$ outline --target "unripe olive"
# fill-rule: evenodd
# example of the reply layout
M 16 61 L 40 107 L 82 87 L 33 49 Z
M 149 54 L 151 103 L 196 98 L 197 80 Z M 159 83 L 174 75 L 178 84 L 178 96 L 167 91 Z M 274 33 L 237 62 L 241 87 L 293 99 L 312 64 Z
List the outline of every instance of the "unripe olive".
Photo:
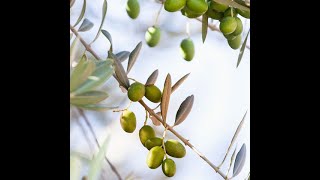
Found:
M 187 0 L 186 5 L 187 8 L 193 12 L 197 14 L 203 14 L 207 11 L 208 7 L 208 5 L 206 1 L 204 0 Z
M 213 18 L 211 19 L 221 20 L 224 16 L 222 12 L 218 12 L 214 10 L 208 9 L 206 13 L 207 13 L 208 17 Z
M 237 35 L 239 36 L 236 36 L 236 38 L 232 40 L 228 40 L 228 42 L 229 46 L 233 49 L 238 49 L 241 45 L 241 39 L 242 39 L 241 35 Z
M 136 0 L 128 0 L 127 3 L 126 9 L 127 13 L 130 18 L 135 19 L 137 18 L 140 12 L 140 6 L 138 1 Z
M 150 126 L 148 125 L 144 125 L 139 131 L 139 137 L 142 144 L 145 145 L 146 141 L 151 138 L 155 137 L 155 133 L 154 129 Z
M 162 164 L 165 153 L 161 146 L 156 146 L 152 148 L 149 152 L 147 156 L 147 161 L 146 161 L 149 168 L 154 169 L 158 168 L 158 167 Z
M 150 47 L 154 47 L 158 44 L 160 40 L 161 34 L 160 28 L 158 27 L 152 26 L 154 27 L 149 27 L 145 34 L 145 39 L 147 43 Z
M 229 8 L 224 12 L 224 17 L 230 16 L 233 15 L 232 17 L 236 17 L 238 13 L 237 12 L 235 9 L 236 8 Z M 232 9 L 233 14 L 231 14 L 231 9 Z
M 145 86 L 143 84 L 136 82 L 132 84 L 128 89 L 128 97 L 131 101 L 136 102 L 142 99 L 145 94 Z
M 169 12 L 175 12 L 181 10 L 186 4 L 186 0 L 166 0 L 164 4 L 164 9 Z
M 176 140 L 170 139 L 166 141 L 165 144 L 166 153 L 171 156 L 177 158 L 181 158 L 185 156 L 186 152 L 186 150 L 183 144 L 182 144 L 178 141 Z
M 228 16 L 226 17 L 225 17 L 221 20 L 220 25 L 220 29 L 223 34 L 227 35 L 232 33 L 236 30 L 237 24 L 237 22 L 235 18 L 233 17 Z
M 233 34 L 225 35 L 224 33 L 224 37 L 228 40 L 232 40 L 236 38 L 238 36 L 233 36 Z
M 237 17 L 235 17 L 235 18 L 237 22 L 237 26 L 235 30 L 232 34 L 233 36 L 237 36 L 242 33 L 243 29 L 243 25 L 241 19 Z
M 126 110 L 124 111 L 123 111 L 120 121 L 121 126 L 124 131 L 128 133 L 133 133 L 136 128 L 136 118 L 135 114 L 132 111 Z
M 193 41 L 189 38 L 187 38 L 183 40 L 180 45 L 180 51 L 182 55 L 185 60 L 190 61 L 193 59 L 195 52 Z
M 189 18 L 194 18 L 198 17 L 202 15 L 202 13 L 196 13 L 192 11 L 185 6 L 181 11 L 182 15 L 183 15 Z
M 145 147 L 149 150 L 154 147 L 157 146 L 162 146 L 162 143 L 163 139 L 158 137 L 154 137 L 149 139 L 145 142 Z
M 145 90 L 145 96 L 148 100 L 152 102 L 157 103 L 161 101 L 161 92 L 159 88 L 157 86 L 153 85 L 147 85 L 145 88 L 146 92 Z
M 228 5 L 221 4 L 212 0 L 211 3 L 210 9 L 211 7 L 211 9 L 216 11 L 219 12 L 224 12 L 228 9 Z
M 236 12 L 245 18 L 250 19 L 250 12 L 248 11 L 244 11 L 240 9 L 236 9 Z
M 167 158 L 163 161 L 162 166 L 162 170 L 164 174 L 168 177 L 171 177 L 175 175 L 176 169 L 176 165 L 174 161 L 171 159 Z

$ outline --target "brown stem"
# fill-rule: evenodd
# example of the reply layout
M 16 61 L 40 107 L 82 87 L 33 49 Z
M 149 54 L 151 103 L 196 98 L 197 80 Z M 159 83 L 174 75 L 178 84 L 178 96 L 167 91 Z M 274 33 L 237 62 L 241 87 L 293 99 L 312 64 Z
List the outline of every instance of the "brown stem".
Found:
M 94 138 L 97 146 L 100 148 L 100 145 L 98 141 L 95 133 L 92 126 L 91 125 L 91 124 L 86 116 L 83 111 L 84 110 L 78 109 L 79 112 L 81 116 L 82 116 L 90 130 L 90 131 Z M 115 167 L 109 160 L 106 156 L 105 159 L 110 166 L 113 172 L 115 173 L 119 180 L 123 180 L 122 179 L 120 175 Z
M 145 104 L 143 100 L 140 100 L 139 102 L 150 114 L 158 119 L 163 125 L 164 126 L 183 142 L 188 146 L 196 153 L 206 162 L 218 173 L 225 179 L 227 178 L 225 174 L 222 172 L 212 163 L 199 151 L 186 139 L 177 132 L 169 125 L 166 122 L 164 125 L 164 121 L 161 118 L 161 117 L 157 115 L 154 111 Z
M 213 31 L 217 31 L 221 33 L 220 29 L 216 26 L 211 24 L 208 24 L 208 27 Z M 196 21 L 202 22 L 202 19 L 198 17 L 194 19 L 198 20 Z M 250 46 L 248 45 L 246 45 L 246 48 L 250 50 Z

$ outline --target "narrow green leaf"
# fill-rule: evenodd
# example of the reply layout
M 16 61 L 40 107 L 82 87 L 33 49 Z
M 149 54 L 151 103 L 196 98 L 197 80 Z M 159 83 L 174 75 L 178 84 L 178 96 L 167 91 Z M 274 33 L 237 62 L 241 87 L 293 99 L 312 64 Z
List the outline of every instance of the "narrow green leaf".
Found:
M 232 0 L 212 0 L 218 3 L 223 4 L 236 8 L 246 11 L 249 11 L 250 13 L 250 8 L 247 7 L 239 4 L 236 2 Z
M 202 40 L 204 44 L 207 35 L 208 25 L 208 16 L 206 13 L 202 15 Z
M 104 36 L 105 34 L 105 37 L 109 40 L 110 44 L 110 51 L 113 52 L 112 38 L 111 34 L 107 31 L 102 29 L 101 31 Z
M 176 117 L 174 125 L 176 126 L 180 124 L 186 119 L 190 112 L 192 108 L 194 101 L 194 95 L 190 95 L 192 96 L 188 96 L 181 104 L 176 114 Z
M 115 76 L 116 78 L 119 82 L 120 86 L 122 86 L 126 88 L 127 89 L 129 88 L 130 84 L 126 73 L 125 72 L 125 71 L 121 63 L 117 58 L 116 56 L 111 53 L 109 53 L 109 57 L 110 55 L 114 61 L 115 72 Z
M 233 170 L 233 177 L 237 176 L 241 171 L 244 165 L 246 157 L 246 146 L 247 145 L 243 144 L 240 150 L 236 156 L 236 157 Z
M 155 84 L 156 80 L 157 80 L 158 74 L 159 72 L 157 68 L 149 77 L 146 82 L 145 85 L 148 86 L 146 85 L 151 85 Z
M 172 75 L 168 74 L 165 81 L 161 100 L 161 105 L 160 107 L 161 111 L 161 115 L 163 119 L 164 123 L 166 123 L 166 119 L 169 105 L 171 93 L 171 76 Z
M 247 40 L 250 32 L 250 28 L 243 43 L 241 47 L 240 52 L 238 57 L 237 66 L 238 67 L 242 59 L 246 46 Z
M 82 105 L 95 104 L 104 100 L 108 97 L 108 94 L 106 92 L 100 91 L 89 91 L 87 92 L 73 96 L 70 97 L 70 103 L 74 105 Z
M 134 50 L 130 53 L 128 63 L 127 70 L 127 74 L 129 73 L 136 61 L 140 52 L 142 46 L 142 42 L 139 42 L 136 46 Z
M 114 55 L 118 58 L 117 59 L 122 63 L 123 62 L 129 57 L 130 53 L 129 51 L 122 51 Z
M 86 10 L 86 0 L 84 0 L 81 12 L 76 22 L 73 26 L 74 27 L 78 25 L 83 18 Z
M 108 7 L 107 2 L 108 1 L 104 0 L 104 2 L 102 8 L 102 18 L 101 23 L 96 36 L 92 42 L 89 44 L 91 44 L 96 41 L 100 34 L 102 27 L 104 23 L 107 11 L 107 5 Z
M 78 32 L 82 32 L 89 31 L 94 25 L 89 19 L 85 18 L 80 26 L 78 30 Z
M 119 108 L 117 107 L 110 107 L 109 105 L 103 104 L 90 104 L 88 105 L 77 105 L 77 107 L 78 107 L 85 110 L 99 111 L 101 112 L 114 109 Z
M 79 38 L 77 36 L 72 42 L 70 48 L 70 66 L 75 59 L 77 52 L 77 47 L 80 42 Z
M 95 157 L 91 162 L 89 166 L 88 179 L 91 180 L 97 180 L 99 177 L 100 171 L 101 173 L 103 163 L 106 153 L 107 146 L 109 142 L 110 138 L 108 135 L 107 137 L 103 144 L 100 148 L 99 151 Z
M 189 72 L 188 74 L 187 74 L 177 81 L 173 86 L 171 91 L 172 93 L 185 81 L 190 74 Z
M 70 81 L 70 92 L 72 92 L 76 90 L 82 83 L 84 83 L 91 74 L 95 69 L 95 64 L 93 61 L 89 60 L 88 61 L 85 55 L 80 59 L 80 60 L 76 67 L 74 69 L 71 74 Z
M 82 85 L 73 92 L 76 94 L 80 94 L 91 90 L 101 85 L 105 82 L 110 78 L 114 71 L 113 67 L 111 65 L 110 60 L 101 60 L 101 62 L 97 63 L 96 62 L 96 66 L 95 70 Z

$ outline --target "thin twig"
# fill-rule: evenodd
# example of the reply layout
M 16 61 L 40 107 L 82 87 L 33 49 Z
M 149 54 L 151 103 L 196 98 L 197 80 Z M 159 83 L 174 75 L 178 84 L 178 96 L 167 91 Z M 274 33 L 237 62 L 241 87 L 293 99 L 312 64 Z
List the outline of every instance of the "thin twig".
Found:
M 208 27 L 213 31 L 217 31 L 221 33 L 220 29 L 216 26 L 211 24 L 208 24 Z M 194 19 L 198 20 L 196 21 L 202 22 L 202 19 L 198 17 Z M 246 48 L 250 50 L 250 46 L 248 45 L 246 45 Z
M 99 143 L 96 135 L 91 124 L 83 111 L 84 110 L 82 110 L 78 108 L 78 110 L 81 116 L 82 116 L 90 130 L 90 131 L 94 138 L 97 146 L 100 148 L 100 144 Z M 110 166 L 113 172 L 115 173 L 119 180 L 123 180 L 122 179 L 120 175 L 115 167 L 109 160 L 106 156 L 105 159 Z
M 149 113 L 150 114 L 158 119 L 163 125 L 167 127 L 169 131 L 170 131 L 178 138 L 188 146 L 197 154 L 208 164 L 218 173 L 225 179 L 227 179 L 226 175 L 222 172 L 212 163 L 199 151 L 186 139 L 177 132 L 170 126 L 168 124 L 164 125 L 164 123 L 161 117 L 157 115 L 154 111 L 143 102 L 143 100 L 140 100 L 139 102 Z M 87 44 L 85 41 L 81 41 L 81 43 L 83 43 L 86 48 Z M 95 54 L 93 50 L 90 47 L 90 51 L 88 50 L 91 54 L 92 52 Z M 80 37 L 79 33 L 75 34 L 75 35 Z M 76 31 L 74 28 L 73 30 L 76 32 Z M 70 27 L 71 29 L 71 26 Z

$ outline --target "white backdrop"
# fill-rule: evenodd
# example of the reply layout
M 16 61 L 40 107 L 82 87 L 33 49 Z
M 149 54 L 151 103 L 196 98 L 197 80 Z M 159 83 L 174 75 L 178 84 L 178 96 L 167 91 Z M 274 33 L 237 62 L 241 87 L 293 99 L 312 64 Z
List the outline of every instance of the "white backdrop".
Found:
M 189 20 L 178 13 L 169 13 L 162 10 L 159 20 L 159 24 L 162 31 L 161 41 L 157 47 L 149 48 L 144 41 L 144 36 L 146 29 L 153 24 L 160 5 L 152 1 L 140 0 L 140 14 L 137 20 L 131 20 L 127 15 L 125 9 L 126 0 L 114 1 L 109 0 L 107 16 L 103 28 L 109 31 L 112 36 L 115 52 L 126 50 L 131 51 L 139 41 L 143 41 L 143 45 L 138 60 L 128 76 L 144 82 L 155 69 L 159 69 L 159 76 L 156 84 L 161 90 L 166 76 L 170 72 L 173 83 L 187 73 L 191 72 L 190 76 L 172 97 L 167 121 L 172 124 L 177 110 L 184 99 L 194 93 L 195 99 L 193 109 L 184 123 L 175 129 L 184 136 L 212 162 L 217 165 L 221 162 L 228 147 L 234 133 L 245 112 L 250 109 L 250 50 L 246 49 L 241 64 L 237 69 L 236 66 L 239 50 L 231 50 L 221 33 L 209 31 L 204 45 L 201 39 L 201 23 L 195 20 Z M 145 161 L 148 151 L 141 144 L 138 137 L 138 132 L 144 121 L 145 111 L 138 103 L 133 103 L 130 109 L 136 113 L 137 119 L 137 130 L 129 135 L 122 130 L 119 121 L 119 113 L 107 112 L 86 112 L 99 138 L 101 144 L 108 133 L 111 137 L 107 152 L 107 156 L 119 171 L 123 178 L 130 174 L 134 175 L 135 179 L 151 180 L 169 179 L 164 176 L 160 168 L 153 170 L 148 168 Z M 207 180 L 211 179 L 218 180 L 222 179 L 220 175 L 214 172 L 212 168 L 194 153 L 190 148 L 186 147 L 187 155 L 181 159 L 174 159 L 177 166 L 176 175 L 170 179 L 180 180 Z M 244 142 L 247 147 L 247 157 L 245 167 L 235 180 L 245 180 L 250 170 L 250 112 L 249 110 L 244 125 L 233 150 L 237 144 L 237 152 Z M 87 11 L 85 16 L 96 25 L 88 32 L 80 34 L 89 42 L 93 39 L 100 23 L 101 15 L 102 0 L 89 0 L 87 4 Z M 89 154 L 90 150 L 79 127 L 75 122 L 77 115 L 72 113 L 70 124 L 70 149 L 83 153 Z M 111 78 L 102 88 L 110 94 L 110 98 L 104 103 L 125 107 L 129 102 L 125 94 L 121 92 L 115 80 Z M 182 59 L 179 50 L 179 43 L 186 37 L 185 28 L 187 20 L 190 24 L 191 36 L 194 42 L 196 53 L 193 61 L 187 62 Z M 91 47 L 102 57 L 106 57 L 110 45 L 105 37 L 102 35 Z M 82 1 L 77 0 L 71 12 L 71 23 L 72 25 L 80 12 Z M 117 179 L 106 163 L 103 175 L 108 179 Z M 231 153 L 222 169 L 225 173 L 228 168 Z M 156 127 L 157 135 L 162 135 L 163 127 Z M 169 132 L 168 137 L 177 139 Z M 248 30 L 250 20 L 245 23 Z M 150 107 L 154 107 L 153 103 L 149 103 Z M 85 126 L 83 119 L 79 121 Z M 82 174 L 86 173 L 85 166 Z M 247 43 L 250 44 L 250 35 Z

